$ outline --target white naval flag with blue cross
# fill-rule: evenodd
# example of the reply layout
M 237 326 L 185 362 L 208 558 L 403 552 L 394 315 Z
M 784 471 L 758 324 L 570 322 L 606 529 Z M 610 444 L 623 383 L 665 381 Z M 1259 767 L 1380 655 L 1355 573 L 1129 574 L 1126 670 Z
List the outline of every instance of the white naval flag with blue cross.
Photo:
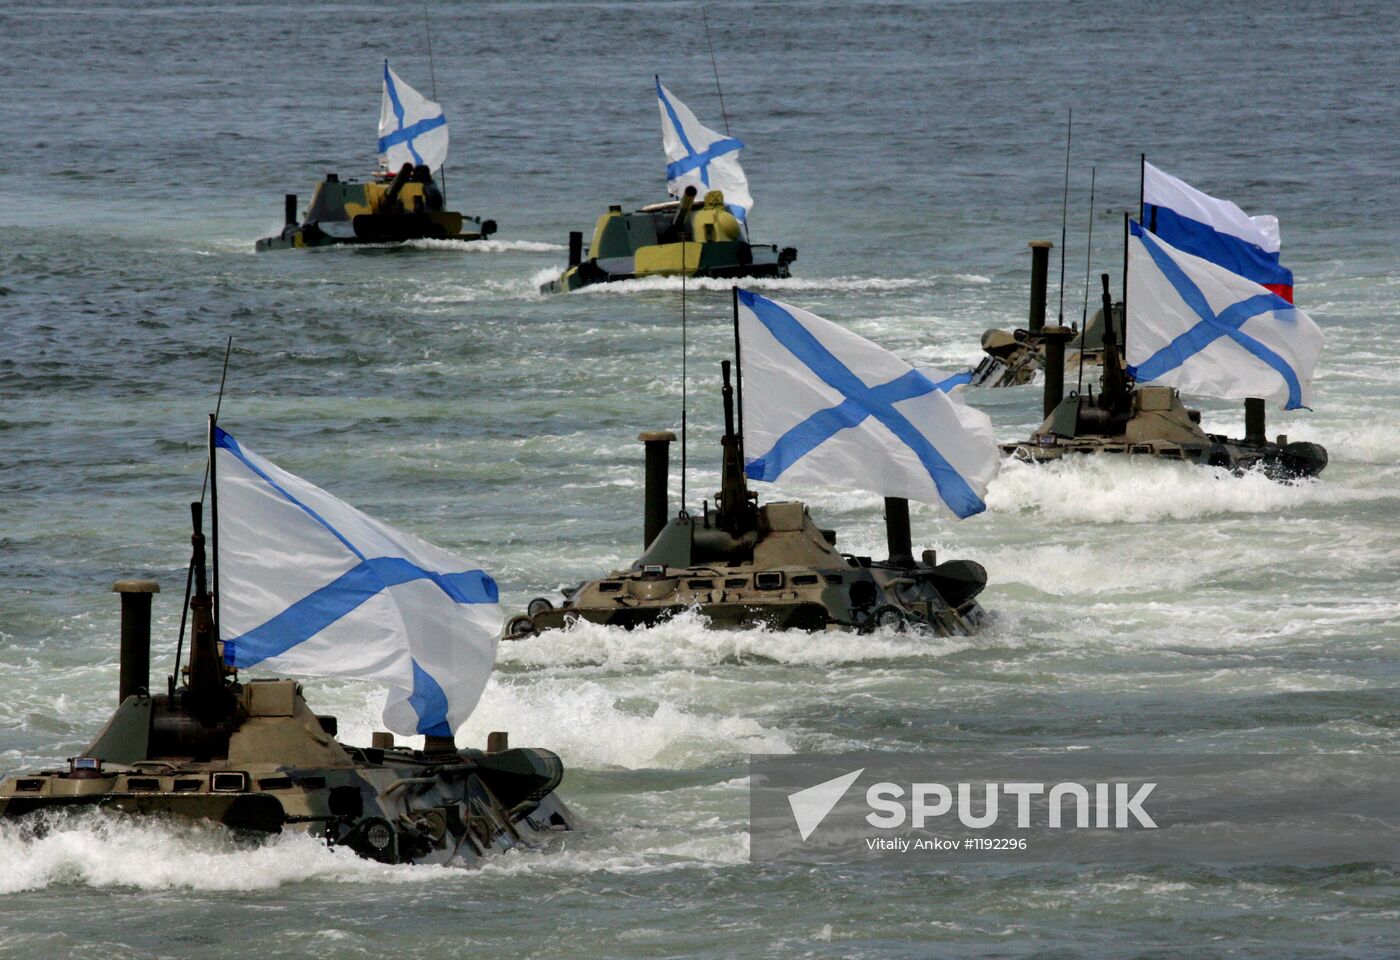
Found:
M 449 134 L 444 114 L 439 104 L 427 99 L 401 80 L 385 60 L 379 129 L 378 152 L 381 162 L 386 169 L 395 172 L 405 163 L 428 166 L 430 170 L 437 171 L 444 164 L 448 150 Z
M 259 667 L 299 676 L 360 678 L 382 682 L 390 687 L 383 716 L 386 726 L 397 734 L 451 736 L 475 708 L 493 668 L 503 618 L 494 580 L 452 553 L 383 524 L 240 445 L 230 434 L 216 427 L 214 439 L 218 498 L 218 560 L 220 627 L 225 662 L 239 668 Z
M 1288 410 L 1308 407 L 1313 373 L 1323 345 L 1322 333 L 1309 316 L 1271 290 L 1222 266 L 1176 248 L 1132 222 L 1129 235 L 1126 352 L 1128 372 L 1137 382 L 1169 385 L 1188 393 L 1228 399 L 1262 398 L 1272 400 Z
M 989 416 L 949 397 L 948 391 L 962 379 L 958 375 L 938 381 L 861 336 L 808 312 L 741 289 L 738 293 L 746 475 L 752 479 L 771 482 L 781 479 L 863 489 L 877 494 L 942 505 L 959 518 L 985 511 L 984 492 L 999 468 L 999 454 Z
M 687 186 L 695 186 L 701 201 L 710 190 L 722 190 L 727 209 L 740 221 L 745 221 L 753 203 L 746 177 L 738 161 L 738 155 L 745 145 L 738 139 L 717 133 L 701 124 L 685 104 L 680 101 L 656 78 L 656 87 L 662 123 L 663 147 L 667 160 L 667 187 L 672 196 L 680 197 Z

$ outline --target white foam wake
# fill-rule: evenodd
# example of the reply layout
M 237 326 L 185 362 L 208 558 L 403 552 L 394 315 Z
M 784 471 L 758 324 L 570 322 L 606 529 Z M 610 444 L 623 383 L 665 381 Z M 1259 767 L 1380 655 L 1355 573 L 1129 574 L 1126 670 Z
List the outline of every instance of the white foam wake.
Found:
M 341 882 L 431 882 L 439 868 L 385 865 L 362 859 L 347 849 L 333 848 L 306 834 L 282 834 L 259 841 L 242 838 L 213 823 L 160 818 L 137 819 L 113 812 L 91 812 L 0 822 L 0 895 L 72 883 L 96 887 L 131 887 L 146 890 L 185 888 L 214 891 L 264 889 L 310 880 Z
M 720 278 L 696 277 L 684 278 L 685 289 L 728 292 L 736 283 L 746 289 L 777 291 L 850 291 L 855 292 L 905 289 L 928 285 L 934 282 L 927 278 L 890 278 L 845 276 L 825 278 L 798 277 L 780 278 Z M 650 292 L 679 292 L 682 288 L 682 278 L 678 276 L 657 276 L 594 284 L 574 292 L 598 295 L 627 295 Z M 559 272 L 554 272 L 544 280 L 557 278 Z
M 763 629 L 727 630 L 710 629 L 706 618 L 697 612 L 690 611 L 646 630 L 630 630 L 581 622 L 566 630 L 551 631 L 532 638 L 503 644 L 498 657 L 499 662 L 535 667 L 648 665 L 656 667 L 693 669 L 730 664 L 759 663 L 826 666 L 836 664 L 945 656 L 966 648 L 966 640 L 879 631 L 861 636 L 849 630 L 817 633 Z
M 1268 513 L 1298 508 L 1305 504 L 1338 502 L 1367 494 L 1315 479 L 1288 484 L 1278 483 L 1253 470 L 1237 477 L 1224 469 L 1117 456 L 1070 456 L 1056 463 L 1033 465 L 1009 459 L 988 490 L 987 501 L 990 511 L 1004 513 L 1033 510 L 1055 519 L 1095 523 L 1148 523 L 1168 518 L 1182 519 L 1227 513 Z
M 739 712 L 721 715 L 685 702 L 679 695 L 666 699 L 663 686 L 655 676 L 639 678 L 636 684 L 625 678 L 610 678 L 608 682 L 567 678 L 506 679 L 499 673 L 492 678 L 475 712 L 458 735 L 459 743 L 484 744 L 490 730 L 510 731 L 513 745 L 545 747 L 559 754 L 570 769 L 622 768 L 692 769 L 734 760 L 748 753 L 790 753 L 793 749 L 784 735 Z
M 438 250 L 446 250 L 465 253 L 501 253 L 520 252 L 551 253 L 566 250 L 564 246 L 554 243 L 525 240 L 487 239 L 466 242 L 440 239 L 424 239 L 408 241 L 405 246 L 421 249 Z

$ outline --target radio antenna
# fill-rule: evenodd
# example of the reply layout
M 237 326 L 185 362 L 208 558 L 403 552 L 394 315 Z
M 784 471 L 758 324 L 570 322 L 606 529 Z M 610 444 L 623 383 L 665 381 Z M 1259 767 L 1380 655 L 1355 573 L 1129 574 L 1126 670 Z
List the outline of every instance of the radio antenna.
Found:
M 1072 107 L 1068 113 L 1062 211 L 1061 262 L 1059 292 L 1059 306 L 1058 319 L 1059 325 L 1063 327 L 1064 313 L 1064 297 L 1067 229 L 1068 201 L 1070 169 L 1070 150 L 1072 139 Z
M 717 63 L 707 17 L 707 8 L 702 7 L 702 20 L 704 28 L 721 108 L 722 116 L 725 128 L 726 137 L 731 136 L 721 83 L 717 67 Z
M 687 328 L 687 277 L 685 269 L 686 247 L 686 237 L 682 231 L 681 247 L 682 259 L 681 267 L 682 294 L 681 303 L 682 337 L 682 408 L 681 431 L 681 489 L 679 517 L 687 517 L 687 463 L 688 441 L 688 396 L 687 357 L 688 351 Z
M 423 8 L 424 12 L 424 26 L 430 69 L 430 81 L 433 99 L 435 103 L 439 102 L 436 86 L 435 71 L 435 64 L 432 47 L 431 24 L 427 2 L 425 0 Z M 440 190 L 445 206 L 447 198 L 447 189 L 445 168 L 446 164 L 446 156 L 438 172 L 441 183 Z
M 179 672 L 194 574 L 193 556 L 187 570 L 187 579 L 176 652 L 174 671 L 169 679 L 169 688 L 172 695 Z M 225 391 L 227 374 L 231 352 L 232 336 L 227 339 L 215 412 L 212 420 L 217 423 Z M 212 462 L 212 446 L 206 461 L 206 466 L 201 487 L 200 504 L 203 505 L 209 484 Z
M 1092 239 L 1094 215 L 1094 203 L 1096 172 L 1096 166 L 1091 168 L 1091 188 L 1089 202 L 1088 237 L 1086 248 L 1086 269 L 1084 283 L 1084 298 L 1082 310 L 1080 329 L 1080 345 L 1078 369 L 1078 380 L 1077 393 L 1082 395 L 1083 387 L 1083 379 L 1084 353 L 1086 345 L 1087 327 L 1087 301 L 1090 279 L 1090 266 L 1092 255 Z M 1111 322 L 1111 318 L 1106 318 L 1106 322 Z

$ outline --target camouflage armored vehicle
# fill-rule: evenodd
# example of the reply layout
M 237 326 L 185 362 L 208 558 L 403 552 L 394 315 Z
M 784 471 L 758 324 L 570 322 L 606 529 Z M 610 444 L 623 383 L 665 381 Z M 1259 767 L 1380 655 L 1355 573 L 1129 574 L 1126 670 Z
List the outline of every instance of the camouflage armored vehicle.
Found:
M 345 244 L 380 244 L 422 239 L 473 241 L 490 236 L 497 229 L 494 221 L 471 217 L 446 209 L 443 194 L 427 166 L 406 163 L 393 175 L 380 170 L 368 182 L 342 181 L 334 172 L 316 187 L 311 203 L 299 222 L 296 194 L 285 196 L 285 224 L 279 235 L 258 240 L 255 249 L 261 251 Z
M 939 562 L 932 550 L 925 550 L 917 561 L 912 554 L 907 500 L 885 498 L 889 559 L 881 560 L 840 553 L 835 531 L 821 528 L 801 501 L 758 503 L 744 476 L 740 434 L 736 433 L 729 361 L 722 363 L 725 432 L 722 439 L 721 490 L 716 494 L 714 510 L 705 502 L 699 517 L 682 512 L 667 520 L 668 449 L 675 436 L 668 432 L 641 433 L 646 449 L 644 552 L 631 566 L 567 591 L 561 606 L 539 597 L 507 625 L 506 638 L 517 639 L 582 620 L 631 628 L 651 625 L 687 610 L 698 610 L 717 628 L 741 628 L 762 625 L 777 629 L 874 631 L 877 627 L 923 629 L 943 636 L 971 634 L 984 615 L 975 599 L 987 583 L 985 569 L 969 559 Z
M 685 276 L 725 278 L 752 277 L 788 277 L 797 253 L 796 249 L 749 243 L 737 218 L 726 208 L 722 191 L 710 190 L 696 206 L 696 189 L 692 186 L 677 200 L 647 206 L 625 214 L 620 205 L 614 205 L 597 221 L 586 260 L 583 256 L 582 232 L 568 234 L 568 265 L 561 277 L 541 286 L 541 293 L 572 291 L 591 284 L 654 276 Z
M 310 833 L 379 861 L 424 863 L 469 862 L 511 847 L 534 844 L 575 826 L 571 812 L 554 793 L 564 773 L 558 757 L 545 749 L 509 749 L 504 734 L 492 734 L 486 750 L 458 750 L 450 737 L 429 737 L 422 751 L 394 745 L 392 734 L 376 733 L 370 746 L 352 746 L 338 741 L 336 718 L 316 714 L 305 700 L 301 686 L 292 679 L 240 681 L 236 671 L 223 665 L 206 578 L 200 504 L 195 502 L 190 616 L 192 629 L 188 663 L 180 685 L 170 676 L 165 693 L 148 691 L 152 599 L 159 589 L 154 581 L 119 581 L 113 589 L 122 596 L 120 703 L 111 720 L 83 752 L 60 766 L 0 780 L 0 818 L 30 817 L 48 812 L 103 808 L 141 816 L 170 816 L 215 821 L 243 833 L 274 834 L 284 830 Z
M 1046 462 L 1077 454 L 1129 454 L 1228 468 L 1235 473 L 1257 468 L 1274 479 L 1287 480 L 1318 475 L 1327 466 L 1327 451 L 1315 442 L 1290 442 L 1282 434 L 1272 442 L 1265 436 L 1265 411 L 1263 399 L 1245 400 L 1246 435 L 1242 440 L 1204 432 L 1199 411 L 1185 407 L 1178 392 L 1170 386 L 1131 384 L 1126 378 L 1116 325 L 1103 328 L 1101 391 L 1095 395 L 1064 394 L 1065 346 L 1075 333 L 1065 327 L 1045 326 L 1039 333 L 1045 348 L 1044 422 L 1027 441 L 1003 444 L 1002 451 L 1026 462 Z M 1102 314 L 1114 312 L 1107 273 L 1103 275 Z

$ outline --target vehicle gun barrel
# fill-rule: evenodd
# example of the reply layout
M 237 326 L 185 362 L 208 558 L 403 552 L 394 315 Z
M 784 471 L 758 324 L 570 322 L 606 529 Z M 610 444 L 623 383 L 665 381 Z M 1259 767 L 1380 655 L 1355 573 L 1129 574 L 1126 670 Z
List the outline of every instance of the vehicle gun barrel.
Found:
M 213 601 L 208 591 L 205 538 L 202 528 L 202 502 L 191 502 L 193 560 L 195 587 L 190 599 L 191 621 L 191 638 L 187 688 L 193 706 L 216 709 L 224 691 L 223 677 L 213 616 Z
M 409 182 L 413 175 L 414 167 L 412 163 L 405 162 L 395 176 L 382 200 L 382 212 L 391 212 L 403 187 Z
M 682 196 L 672 223 L 672 231 L 683 231 L 698 192 L 693 184 L 686 187 Z
M 749 497 L 740 448 L 740 439 L 735 429 L 734 410 L 734 391 L 731 382 L 731 362 L 726 360 L 721 362 L 722 378 L 722 395 L 725 431 L 721 441 L 723 450 L 721 477 L 721 489 L 718 500 L 721 527 L 732 535 L 739 535 L 748 528 Z
M 1103 336 L 1103 366 L 1102 389 L 1100 397 L 1101 406 L 1109 410 L 1126 409 L 1127 391 L 1126 379 L 1118 349 L 1115 325 L 1112 321 L 1113 307 L 1109 273 L 1101 274 L 1103 311 L 1106 319 Z M 1124 321 L 1126 328 L 1126 314 Z

